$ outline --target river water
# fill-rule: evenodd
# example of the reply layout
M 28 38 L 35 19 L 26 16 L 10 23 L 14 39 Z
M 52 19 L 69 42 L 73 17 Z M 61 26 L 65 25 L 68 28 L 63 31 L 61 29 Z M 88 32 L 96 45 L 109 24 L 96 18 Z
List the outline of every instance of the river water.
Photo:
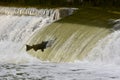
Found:
M 97 64 L 97 65 L 95 64 L 83 62 L 73 63 L 57 63 L 43 62 L 39 62 L 35 63 L 37 62 L 33 63 L 17 64 L 0 64 L 0 80 L 119 80 L 120 78 L 119 73 L 120 75 L 120 68 L 119 66 L 111 65 L 103 65 Z
M 50 24 L 52 22 L 50 17 L 44 17 L 32 16 L 28 16 L 20 15 L 22 16 L 12 15 L 0 15 L 0 80 L 120 80 L 120 67 L 119 62 L 120 56 L 119 58 L 120 49 L 119 51 L 120 45 L 119 47 L 120 37 L 119 35 L 120 33 L 119 31 L 114 32 L 110 34 L 106 37 L 98 42 L 95 47 L 90 51 L 88 56 L 83 60 L 82 61 L 78 61 L 62 63 L 49 62 L 49 61 L 44 62 L 37 58 L 30 55 L 26 52 L 24 47 L 27 42 L 33 33 L 40 29 L 45 27 L 45 26 Z

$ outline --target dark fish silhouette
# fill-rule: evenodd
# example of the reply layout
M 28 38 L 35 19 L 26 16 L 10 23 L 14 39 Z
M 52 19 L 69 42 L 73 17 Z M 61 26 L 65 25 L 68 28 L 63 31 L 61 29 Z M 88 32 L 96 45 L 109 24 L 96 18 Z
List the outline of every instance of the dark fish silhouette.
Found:
M 34 45 L 30 46 L 31 45 L 26 45 L 26 51 L 29 51 L 30 49 L 34 49 L 35 51 L 40 50 L 43 52 L 44 52 L 44 49 L 48 48 L 46 47 L 51 47 L 53 43 L 55 40 L 50 40 L 48 41 L 43 41 L 39 44 Z

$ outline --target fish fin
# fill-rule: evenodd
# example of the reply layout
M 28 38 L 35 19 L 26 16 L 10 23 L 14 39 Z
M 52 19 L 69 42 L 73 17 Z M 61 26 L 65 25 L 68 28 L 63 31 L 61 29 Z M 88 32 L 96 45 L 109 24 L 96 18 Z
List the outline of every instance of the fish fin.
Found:
M 42 52 L 44 52 L 44 49 L 41 49 Z

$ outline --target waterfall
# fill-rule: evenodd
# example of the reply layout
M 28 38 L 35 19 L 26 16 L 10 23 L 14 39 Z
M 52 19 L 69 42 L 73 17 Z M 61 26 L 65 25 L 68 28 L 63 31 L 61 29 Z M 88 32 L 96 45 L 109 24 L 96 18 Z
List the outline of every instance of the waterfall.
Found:
M 104 64 L 108 63 L 107 64 L 109 63 L 110 64 L 114 63 L 112 64 L 120 64 L 119 59 L 120 61 L 120 49 L 119 51 L 120 45 L 120 29 L 119 31 L 120 27 L 120 19 L 115 19 L 117 20 L 111 19 L 110 22 L 113 26 L 113 28 L 109 31 L 113 32 L 104 38 L 100 40 L 99 41 L 96 45 L 89 53 L 89 55 L 84 59 L 92 62 L 106 63 Z
M 95 27 L 91 26 L 81 25 L 69 23 L 62 23 L 59 21 L 54 23 L 48 27 L 44 28 L 40 30 L 35 34 L 31 37 L 31 39 L 29 43 L 29 45 L 32 45 L 37 44 L 43 41 L 50 40 L 56 38 L 56 40 L 52 46 L 52 47 L 45 49 L 45 51 L 43 52 L 40 50 L 36 51 L 32 50 L 29 51 L 30 54 L 37 57 L 38 58 L 40 58 L 40 60 L 56 62 L 73 62 L 79 60 L 83 60 L 88 54 L 90 50 L 94 47 L 96 42 L 103 37 L 104 37 L 108 34 L 109 30 L 105 28 Z
M 25 43 L 26 45 L 28 40 L 29 42 L 30 37 L 36 32 L 48 25 L 55 21 L 61 19 L 59 9 L 44 9 L 28 8 L 24 8 L 6 7 L 0 7 L 0 63 L 21 63 L 30 62 L 39 61 L 39 60 L 29 55 L 25 50 Z M 69 9 L 68 11 L 70 11 Z M 68 16 L 67 14 L 66 16 Z
M 102 63 L 109 64 L 107 63 L 112 64 L 113 63 L 114 64 L 118 64 L 116 65 L 120 64 L 120 31 L 116 31 L 110 34 L 106 37 L 101 40 L 96 44 L 95 48 L 94 48 L 89 52 L 89 56 L 87 56 L 86 60 L 93 62 Z
M 29 57 L 29 55 L 27 55 L 25 51 L 23 52 L 21 52 L 22 47 L 24 46 L 26 42 L 33 33 L 37 30 L 41 28 L 46 25 L 47 25 L 49 18 L 45 18 L 32 16 L 20 16 L 4 15 L 0 15 L 0 25 L 1 23 L 0 28 L 0 62 L 14 62 L 15 60 L 15 63 L 30 61 L 32 61 L 32 58 Z
M 59 19 L 72 14 L 75 9 L 73 8 L 67 9 L 69 8 L 51 9 L 45 9 L 25 8 L 17 8 L 11 7 L 13 8 L 7 7 L 0 7 L 0 58 L 0 62 L 5 62 L 9 63 L 13 62 L 15 63 L 30 62 L 34 61 L 33 59 L 37 60 L 36 57 L 43 61 L 62 62 L 69 62 L 79 60 L 81 60 L 88 55 L 90 50 L 95 46 L 94 44 L 100 39 L 108 34 L 108 29 L 104 28 L 97 27 L 93 26 L 88 26 L 80 24 L 64 23 L 60 21 L 56 22 L 53 21 L 59 20 Z M 32 45 L 37 44 L 43 41 L 52 40 L 52 39 L 56 39 L 52 46 L 44 50 L 44 52 L 39 51 L 41 50 L 35 51 L 33 49 L 28 52 L 26 52 L 25 47 L 26 44 Z M 34 56 L 35 56 L 35 58 L 31 57 Z M 49 24 L 53 23 L 52 24 L 52 25 Z M 47 26 L 49 27 L 44 27 Z M 75 26 L 77 27 L 72 27 Z

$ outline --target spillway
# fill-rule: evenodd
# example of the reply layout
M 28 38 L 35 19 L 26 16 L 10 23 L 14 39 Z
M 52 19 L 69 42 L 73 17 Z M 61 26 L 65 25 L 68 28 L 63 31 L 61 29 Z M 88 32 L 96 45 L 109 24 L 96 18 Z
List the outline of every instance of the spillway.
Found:
M 60 19 L 59 10 L 57 9 L 40 9 L 40 10 L 33 8 L 26 8 L 4 7 L 0 7 L 0 58 L 0 62 L 4 63 L 20 63 L 30 61 L 34 61 L 32 57 L 30 57 L 25 50 L 25 45 L 30 38 L 33 34 L 34 33 L 38 30 L 39 30 L 44 27 L 59 19 Z
M 68 15 L 71 15 L 75 9 L 74 8 L 68 9 L 70 8 L 52 9 L 44 9 L 26 8 L 18 8 L 10 7 L 12 8 L 6 7 L 0 7 L 0 25 L 1 23 L 0 32 L 0 41 L 1 47 L 0 49 L 2 53 L 1 52 L 2 59 L 1 57 L 1 62 L 5 62 L 2 60 L 5 59 L 10 56 L 12 60 L 12 61 L 9 62 L 15 61 L 17 60 L 13 60 L 20 56 L 24 56 L 18 53 L 22 53 L 21 51 L 27 55 L 32 56 L 39 59 L 43 61 L 60 62 L 74 62 L 78 60 L 84 60 L 84 58 L 90 54 L 90 52 L 95 46 L 98 41 L 103 38 L 108 34 L 109 34 L 109 29 L 107 28 L 97 26 L 93 25 L 87 25 L 75 23 L 66 22 L 62 22 L 65 21 L 64 19 L 60 20 L 59 19 Z M 53 40 L 51 39 L 56 39 L 52 46 L 44 50 L 44 52 L 40 51 L 42 50 L 34 51 L 32 48 L 30 51 L 26 52 L 26 48 L 25 45 L 27 44 L 32 45 L 41 43 L 42 41 Z M 72 16 L 71 16 L 65 18 L 65 19 L 69 18 L 70 20 Z M 13 56 L 10 55 L 14 53 L 14 55 L 14 56 Z M 17 56 L 15 56 L 15 55 L 19 55 Z M 9 57 L 8 60 L 9 61 Z
M 30 54 L 40 59 L 41 60 L 45 61 L 60 62 L 74 62 L 78 60 L 82 60 L 88 55 L 90 50 L 95 47 L 95 45 L 97 42 L 108 34 L 110 33 L 109 30 L 109 28 L 102 27 L 94 25 L 88 25 L 77 23 L 77 19 L 75 19 L 76 21 L 76 23 L 68 22 L 64 20 L 74 19 L 72 18 L 74 17 L 70 16 L 64 19 L 54 22 L 53 24 L 38 31 L 34 34 L 28 42 L 29 45 L 32 45 L 41 43 L 43 41 L 54 39 L 56 39 L 55 43 L 52 45 L 53 46 L 44 50 L 46 51 L 42 52 L 41 50 L 36 51 L 32 50 L 29 51 Z M 91 20 L 92 21 L 88 23 L 96 22 Z M 78 14 L 73 14 L 76 15 Z
M 87 60 L 93 62 L 101 63 L 108 64 L 114 64 L 119 65 L 120 64 L 119 59 L 120 61 L 120 53 L 119 55 L 120 51 L 119 49 L 120 47 L 120 31 L 116 31 L 112 33 L 107 36 L 99 41 L 98 42 L 96 45 L 97 46 L 94 48 L 89 52 L 89 56 L 86 57 Z
M 119 62 L 120 54 L 119 56 L 120 51 L 119 48 L 120 48 L 119 44 L 120 40 L 120 31 L 110 32 L 109 28 L 107 28 L 92 23 L 94 23 L 98 22 L 93 18 L 97 16 L 95 16 L 88 19 L 91 19 L 87 23 L 91 23 L 93 25 L 84 24 L 83 25 L 85 19 L 85 24 L 86 22 L 85 18 L 82 16 L 83 21 L 80 23 L 76 23 L 82 18 L 79 18 L 75 19 L 71 16 L 75 16 L 77 14 L 74 14 L 70 16 L 73 11 L 72 9 L 45 9 L 25 8 L 5 7 L 0 7 L 0 80 L 114 80 L 120 80 L 120 75 L 119 77 L 120 71 Z M 40 43 L 43 41 L 51 40 L 55 38 L 55 42 L 51 45 L 53 46 L 46 48 L 43 53 L 41 50 L 35 51 L 32 48 L 30 51 L 26 51 L 26 49 L 25 45 L 27 44 L 32 45 Z M 97 23 L 101 25 L 101 22 Z M 102 19 L 105 20 L 104 16 Z M 73 18 L 75 21 L 72 21 Z M 67 19 L 68 21 L 64 20 Z M 85 12 L 82 13 L 85 14 Z M 64 17 L 67 16 L 69 17 Z M 56 62 L 58 63 L 53 63 Z

